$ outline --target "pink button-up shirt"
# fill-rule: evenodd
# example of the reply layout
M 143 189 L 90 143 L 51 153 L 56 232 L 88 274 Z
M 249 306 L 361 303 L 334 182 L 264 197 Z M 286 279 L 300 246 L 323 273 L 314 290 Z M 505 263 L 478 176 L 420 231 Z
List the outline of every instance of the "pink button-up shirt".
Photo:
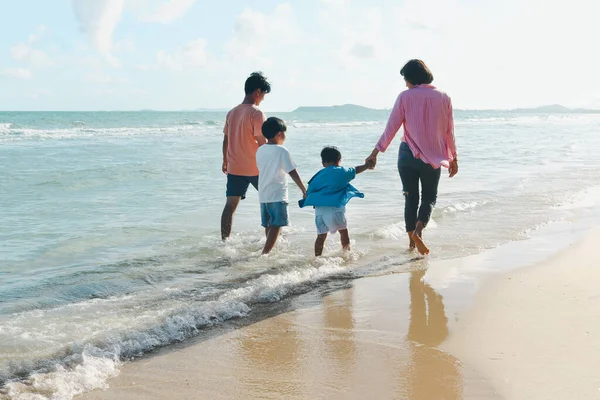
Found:
M 448 167 L 450 161 L 457 157 L 454 133 L 453 112 L 450 97 L 445 93 L 437 89 L 433 85 L 421 84 L 400 93 L 392 110 L 386 127 L 376 146 L 379 151 L 385 152 L 397 133 L 402 124 L 404 124 L 404 135 L 402 140 L 408 144 L 414 156 L 431 165 L 436 169 L 441 166 Z

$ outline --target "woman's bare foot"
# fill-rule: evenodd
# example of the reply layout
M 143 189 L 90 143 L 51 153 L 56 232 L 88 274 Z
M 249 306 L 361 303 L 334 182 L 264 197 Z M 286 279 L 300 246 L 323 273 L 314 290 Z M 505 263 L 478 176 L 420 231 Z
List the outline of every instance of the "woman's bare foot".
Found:
M 420 254 L 425 255 L 430 253 L 428 252 L 430 252 L 428 248 L 424 243 L 421 237 L 415 233 L 412 233 L 412 238 L 415 243 L 417 249 Z
M 413 240 L 412 236 L 414 232 L 415 231 L 411 231 L 407 232 L 409 239 L 409 248 L 410 250 L 414 250 L 416 245 L 414 240 Z

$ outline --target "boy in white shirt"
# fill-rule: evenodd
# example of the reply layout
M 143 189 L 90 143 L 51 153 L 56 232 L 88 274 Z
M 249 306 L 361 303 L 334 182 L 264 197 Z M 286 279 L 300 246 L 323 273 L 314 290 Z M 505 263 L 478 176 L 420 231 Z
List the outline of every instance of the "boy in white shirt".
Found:
M 262 125 L 263 136 L 267 139 L 267 143 L 258 149 L 256 155 L 256 161 L 259 172 L 258 186 L 262 225 L 265 229 L 266 241 L 262 254 L 268 254 L 274 246 L 279 235 L 281 227 L 288 225 L 288 214 L 287 210 L 288 196 L 287 175 L 291 177 L 302 192 L 304 198 L 306 195 L 306 189 L 299 175 L 296 170 L 296 166 L 288 150 L 282 145 L 285 141 L 287 128 L 283 120 L 275 117 L 270 117 Z

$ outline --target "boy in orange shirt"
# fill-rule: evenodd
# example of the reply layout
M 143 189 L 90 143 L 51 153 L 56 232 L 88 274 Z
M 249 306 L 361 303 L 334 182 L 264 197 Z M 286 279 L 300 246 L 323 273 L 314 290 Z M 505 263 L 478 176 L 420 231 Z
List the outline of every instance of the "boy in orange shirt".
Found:
M 258 107 L 266 95 L 271 89 L 270 84 L 261 72 L 253 72 L 245 83 L 245 97 L 243 102 L 228 112 L 224 129 L 223 152 L 223 161 L 222 170 L 227 176 L 227 189 L 226 193 L 227 199 L 221 218 L 221 234 L 222 240 L 226 240 L 231 234 L 233 216 L 241 199 L 244 199 L 249 185 L 258 190 L 258 169 L 256 165 L 256 152 L 259 147 L 267 142 L 261 131 L 262 125 L 266 118 L 264 114 Z

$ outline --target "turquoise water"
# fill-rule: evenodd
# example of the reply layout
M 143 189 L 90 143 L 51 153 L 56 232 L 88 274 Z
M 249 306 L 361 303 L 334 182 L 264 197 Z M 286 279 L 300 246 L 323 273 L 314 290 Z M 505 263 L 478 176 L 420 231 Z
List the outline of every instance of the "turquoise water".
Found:
M 313 213 L 295 206 L 300 191 L 291 186 L 290 218 L 292 223 L 270 257 L 258 257 L 264 241 L 260 221 L 257 193 L 251 190 L 235 214 L 233 239 L 223 244 L 219 239 L 219 222 L 225 194 L 225 176 L 220 172 L 223 113 L 163 112 L 30 113 L 0 112 L 0 386 L 0 393 L 12 398 L 26 398 L 27 393 L 62 399 L 103 384 L 123 360 L 196 335 L 199 331 L 233 318 L 246 318 L 259 303 L 273 303 L 328 282 L 407 270 L 414 255 L 406 252 L 401 184 L 395 167 L 400 135 L 380 159 L 376 170 L 359 175 L 353 185 L 365 192 L 365 199 L 354 199 L 347 208 L 353 253 L 341 254 L 337 234 L 329 238 L 324 258 L 312 258 Z M 438 203 L 426 235 L 434 259 L 450 259 L 470 255 L 534 236 L 539 229 L 554 224 L 592 222 L 600 195 L 599 158 L 600 115 L 528 114 L 456 111 L 456 132 L 461 168 L 455 179 L 442 178 Z M 370 152 L 387 122 L 387 112 L 367 112 L 357 115 L 326 113 L 273 113 L 289 122 L 287 143 L 305 182 L 320 168 L 319 152 L 326 144 L 340 147 L 345 165 L 359 165 Z

